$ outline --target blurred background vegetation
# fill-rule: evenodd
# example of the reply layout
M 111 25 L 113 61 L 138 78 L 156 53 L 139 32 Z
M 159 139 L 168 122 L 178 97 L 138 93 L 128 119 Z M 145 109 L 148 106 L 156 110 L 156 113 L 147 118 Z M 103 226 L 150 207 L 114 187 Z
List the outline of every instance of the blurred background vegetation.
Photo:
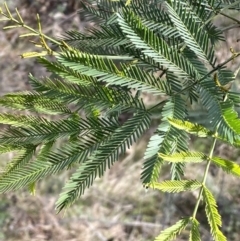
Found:
M 159 122 L 157 117 L 150 131 L 123 156 L 103 178 L 97 180 L 93 186 L 70 208 L 66 212 L 56 215 L 54 206 L 57 196 L 70 173 L 64 173 L 59 176 L 49 178 L 37 184 L 37 191 L 36 196 L 31 196 L 27 190 L 4 194 L 0 196 L 0 241 L 41 241 L 46 240 L 83 241 L 145 241 L 152 240 L 164 228 L 177 221 L 180 216 L 187 216 L 192 213 L 198 193 L 187 193 L 175 195 L 169 195 L 154 191 L 147 191 L 142 187 L 140 179 L 141 168 L 143 163 L 143 155 L 147 141 Z M 34 76 L 39 77 L 49 75 L 34 59 L 21 59 L 19 55 L 26 51 L 32 51 L 34 47 L 27 39 L 18 39 L 18 35 L 25 31 L 21 29 L 4 31 L 2 29 L 6 23 L 0 21 L 0 95 L 15 91 L 21 91 L 30 89 L 28 82 L 28 75 L 30 71 Z M 44 32 L 50 36 L 59 37 L 67 30 L 75 29 L 81 31 L 95 23 L 90 23 L 78 12 L 81 8 L 80 0 L 7 0 L 10 9 L 17 7 L 26 22 L 33 27 L 36 27 L 36 13 L 40 14 L 42 24 Z M 240 241 L 240 196 L 239 181 L 234 177 L 225 174 L 212 166 L 208 179 L 208 185 L 217 198 L 220 212 L 223 218 L 223 231 L 230 241 Z M 227 42 L 218 46 L 217 56 L 220 63 L 232 55 L 229 48 L 233 47 L 236 51 L 240 51 L 240 42 L 236 42 L 240 37 L 238 28 L 225 32 Z M 219 143 L 216 151 L 218 155 L 240 163 L 240 151 L 224 144 Z M 190 148 L 204 152 L 208 152 L 209 140 L 190 138 Z M 198 164 L 186 166 L 186 178 L 201 178 L 203 167 Z M 204 207 L 202 206 L 199 211 L 198 219 L 204 224 L 201 231 L 203 240 L 207 241 L 211 240 L 207 223 L 204 217 Z M 219 18 L 214 21 L 217 26 L 228 26 L 232 23 L 225 19 Z M 192 118 L 204 120 L 204 113 L 198 110 L 192 111 Z M 1 156 L 0 168 L 9 160 L 13 157 L 14 153 Z M 234 71 L 239 67 L 240 58 L 233 62 L 227 66 Z M 161 179 L 169 178 L 169 169 L 167 165 L 162 172 Z M 234 90 L 239 89 L 239 78 L 233 85 Z M 154 98 L 149 95 L 143 97 L 150 102 L 154 102 Z M 183 234 L 179 240 L 188 240 L 188 234 Z M 0 0 L 1 7 L 4 1 Z

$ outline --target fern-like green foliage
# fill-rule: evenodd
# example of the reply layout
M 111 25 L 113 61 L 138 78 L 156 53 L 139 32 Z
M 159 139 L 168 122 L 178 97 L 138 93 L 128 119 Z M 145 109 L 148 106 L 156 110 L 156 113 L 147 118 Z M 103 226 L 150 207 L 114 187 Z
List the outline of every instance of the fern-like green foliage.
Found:
M 240 122 L 236 108 L 240 106 L 239 94 L 226 87 L 235 80 L 235 74 L 226 68 L 226 64 L 236 59 L 240 54 L 231 49 L 232 56 L 217 65 L 215 54 L 215 48 L 221 41 L 225 41 L 223 29 L 212 24 L 215 17 L 221 15 L 239 24 L 238 20 L 229 15 L 225 11 L 240 10 L 240 1 L 208 0 L 201 1 L 185 0 L 127 0 L 102 0 L 92 4 L 83 4 L 83 14 L 89 19 L 99 22 L 98 26 L 90 28 L 84 33 L 69 30 L 61 39 L 53 39 L 42 32 L 39 15 L 37 30 L 27 26 L 17 10 L 15 18 L 6 5 L 0 9 L 0 13 L 10 23 L 4 29 L 22 26 L 28 31 L 22 37 L 38 36 L 41 52 L 22 53 L 23 58 L 36 57 L 39 63 L 52 73 L 51 77 L 40 78 L 29 75 L 29 81 L 33 90 L 7 94 L 0 98 L 0 105 L 18 111 L 19 114 L 4 113 L 0 114 L 0 123 L 9 125 L 0 134 L 0 154 L 16 150 L 19 154 L 9 162 L 0 176 L 0 193 L 6 192 L 28 186 L 30 192 L 34 193 L 37 181 L 45 177 L 74 167 L 73 173 L 64 187 L 56 204 L 57 212 L 69 206 L 92 185 L 96 177 L 101 177 L 108 168 L 135 142 L 151 127 L 151 119 L 157 113 L 160 118 L 160 123 L 148 143 L 145 153 L 141 179 L 144 186 L 166 192 L 200 191 L 192 216 L 182 219 L 172 226 L 162 231 L 155 240 L 160 241 L 172 240 L 190 225 L 190 241 L 201 241 L 200 224 L 196 217 L 200 201 L 204 200 L 206 213 L 212 235 L 215 241 L 227 240 L 221 230 L 221 219 L 214 196 L 206 186 L 208 171 L 211 163 L 236 176 L 240 177 L 240 166 L 232 161 L 212 156 L 218 140 L 240 147 Z M 189 134 L 212 139 L 211 153 L 203 153 L 189 150 Z M 184 168 L 190 162 L 194 163 L 203 162 L 206 166 L 202 180 L 186 180 Z M 190 113 L 193 104 L 198 106 L 206 115 L 206 126 L 191 122 Z M 171 165 L 171 179 L 158 183 L 163 164 Z M 157 96 L 158 102 L 152 107 L 145 101 L 143 93 Z M 125 115 L 130 116 L 125 121 L 121 121 L 121 116 Z M 51 50 L 53 45 L 59 49 L 55 51 Z

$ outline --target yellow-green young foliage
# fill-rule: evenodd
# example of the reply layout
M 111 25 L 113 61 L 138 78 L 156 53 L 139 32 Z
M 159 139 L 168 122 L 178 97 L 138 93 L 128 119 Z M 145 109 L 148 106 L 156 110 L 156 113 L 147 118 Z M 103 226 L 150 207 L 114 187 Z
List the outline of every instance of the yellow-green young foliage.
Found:
M 240 11 L 240 1 L 194 0 L 183 1 L 177 0 L 145 0 L 117 1 L 103 0 L 93 5 L 83 4 L 84 12 L 90 19 L 97 20 L 99 27 L 90 29 L 86 34 L 75 31 L 68 31 L 62 39 L 54 39 L 43 34 L 38 15 L 38 29 L 33 29 L 25 24 L 18 11 L 13 15 L 5 4 L 0 10 L 1 14 L 9 23 L 6 29 L 21 26 L 27 30 L 23 37 L 38 36 L 39 40 L 37 44 L 42 49 L 38 52 L 23 53 L 22 57 L 37 57 L 40 64 L 53 74 L 54 78 L 39 79 L 30 75 L 29 80 L 33 90 L 19 93 L 10 93 L 0 98 L 0 104 L 5 107 L 30 113 L 26 115 L 0 114 L 0 122 L 11 126 L 0 133 L 0 153 L 18 151 L 18 156 L 8 163 L 0 178 L 0 193 L 6 192 L 28 186 L 31 192 L 35 192 L 35 183 L 40 179 L 74 166 L 74 171 L 65 186 L 56 204 L 57 212 L 69 206 L 92 185 L 95 178 L 100 176 L 136 141 L 151 127 L 151 119 L 158 114 L 161 121 L 146 148 L 141 179 L 144 186 L 158 189 L 162 192 L 172 193 L 195 190 L 199 193 L 195 208 L 191 216 L 182 219 L 172 226 L 162 231 L 155 240 L 162 241 L 172 240 L 188 227 L 190 231 L 189 241 L 201 241 L 200 224 L 196 217 L 201 199 L 205 204 L 206 215 L 214 241 L 226 241 L 224 234 L 220 231 L 221 221 L 214 196 L 206 185 L 206 181 L 210 164 L 215 165 L 225 171 L 238 177 L 240 176 L 240 167 L 235 162 L 212 155 L 217 141 L 240 147 L 240 122 L 235 107 L 240 105 L 239 94 L 224 86 L 235 80 L 235 74 L 226 68 L 226 64 L 237 58 L 240 54 L 231 49 L 231 57 L 218 65 L 215 56 L 215 45 L 224 40 L 223 29 L 212 24 L 216 16 L 221 15 L 239 24 L 238 20 L 231 16 L 231 11 Z M 182 180 L 185 164 L 205 162 L 205 172 L 200 180 Z M 188 140 L 190 134 L 198 137 L 213 139 L 209 154 L 189 150 Z M 201 108 L 206 119 L 200 123 L 192 123 L 190 112 L 192 104 Z M 171 165 L 171 179 L 158 183 L 162 165 L 166 163 Z M 150 107 L 144 101 L 142 93 L 150 93 L 158 96 L 159 102 Z M 132 116 L 122 123 L 119 119 L 120 115 L 131 112 Z M 58 115 L 54 118 L 41 117 L 35 113 L 39 114 Z M 59 47 L 56 52 L 51 49 L 49 42 Z M 64 139 L 62 146 L 55 148 L 59 139 Z M 226 10 L 230 13 L 228 17 Z

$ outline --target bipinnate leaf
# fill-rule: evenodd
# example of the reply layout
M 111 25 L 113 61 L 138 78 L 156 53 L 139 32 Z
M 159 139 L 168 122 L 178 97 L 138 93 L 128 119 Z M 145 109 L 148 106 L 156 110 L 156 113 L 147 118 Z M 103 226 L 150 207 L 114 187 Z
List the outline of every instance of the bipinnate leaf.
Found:
M 199 222 L 194 218 L 190 221 L 192 221 L 192 224 L 190 232 L 189 241 L 201 241 L 201 239 L 199 229 Z
M 40 80 L 30 76 L 33 91 L 13 93 L 0 97 L 0 106 L 6 107 L 26 112 L 23 115 L 0 113 L 0 123 L 10 125 L 9 129 L 0 132 L 0 153 L 19 150 L 18 155 L 0 173 L 0 193 L 14 190 L 27 186 L 34 195 L 36 182 L 46 176 L 51 175 L 67 168 L 77 168 L 68 181 L 56 204 L 58 212 L 69 206 L 92 185 L 96 177 L 101 177 L 128 149 L 135 142 L 151 127 L 154 112 L 161 115 L 161 122 L 150 140 L 146 151 L 142 178 L 144 185 L 165 192 L 174 193 L 201 189 L 196 209 L 202 197 L 205 203 L 205 211 L 214 241 L 227 241 L 220 229 L 222 222 L 214 197 L 205 185 L 205 174 L 203 183 L 195 180 L 183 180 L 185 163 L 210 160 L 225 171 L 240 177 L 240 166 L 234 162 L 217 157 L 210 157 L 200 152 L 189 152 L 188 133 L 201 137 L 212 137 L 240 147 L 240 120 L 235 109 L 240 103 L 239 93 L 233 93 L 223 86 L 235 80 L 236 74 L 229 70 L 224 70 L 225 65 L 240 54 L 232 50 L 232 57 L 217 65 L 214 51 L 215 43 L 220 40 L 224 40 L 222 31 L 211 22 L 212 16 L 221 13 L 228 8 L 239 10 L 234 1 L 198 1 L 158 0 L 154 1 L 136 0 L 100 0 L 95 6 L 85 5 L 84 9 L 105 23 L 91 29 L 88 34 L 68 31 L 66 38 L 57 41 L 42 33 L 39 17 L 39 32 L 24 24 L 20 15 L 16 9 L 18 20 L 13 17 L 5 3 L 6 13 L 0 8 L 0 14 L 16 24 L 5 28 L 23 27 L 31 31 L 21 36 L 38 36 L 42 46 L 47 51 L 24 53 L 22 57 L 39 57 L 39 63 L 52 73 L 51 77 Z M 194 213 L 193 217 L 184 218 L 162 232 L 154 241 L 172 241 L 190 224 L 190 241 L 200 241 L 199 223 L 195 218 Z M 207 113 L 208 128 L 185 120 L 190 117 L 188 111 L 193 101 L 200 104 Z M 170 162 L 172 179 L 158 183 L 159 174 L 164 161 Z M 38 114 L 62 115 L 63 119 L 58 121 L 41 118 Z M 153 104 L 146 102 L 144 95 L 150 93 L 158 95 Z M 41 57 L 46 53 L 57 59 L 53 62 Z M 69 140 L 59 148 L 55 150 L 59 139 Z M 58 48 L 50 49 L 43 39 L 47 39 Z M 132 115 L 122 122 L 120 116 L 126 113 Z M 223 95 L 229 98 L 222 100 Z M 214 142 L 211 151 L 216 147 Z M 213 73 L 217 78 L 212 79 Z
M 189 222 L 189 218 L 184 218 L 180 220 L 177 223 L 166 229 L 161 232 L 160 235 L 155 238 L 155 241 L 169 241 L 175 239 L 178 234 L 179 234 L 185 229 Z
M 203 185 L 201 183 L 195 180 L 180 180 L 182 181 L 174 180 L 168 180 L 160 183 L 156 182 L 153 182 L 147 185 L 149 187 L 160 190 L 164 192 L 171 192 L 175 193 L 185 191 L 191 191 L 199 188 Z
M 204 186 L 203 187 L 203 199 L 205 203 L 205 209 L 206 215 L 208 219 L 208 223 L 209 223 L 211 229 L 211 233 L 215 241 L 227 241 L 226 237 L 223 234 L 219 229 L 219 228 L 222 224 L 221 217 L 219 213 L 218 213 L 216 201 L 214 197 L 210 191 Z
M 218 166 L 224 170 L 225 172 L 230 173 L 236 176 L 240 177 L 240 165 L 239 165 L 232 161 L 223 159 L 218 157 L 214 157 L 210 159 L 212 160 L 210 161 L 212 161 Z
M 185 151 L 187 152 L 183 152 L 175 153 L 171 155 L 167 155 L 160 153 L 158 154 L 160 158 L 164 159 L 166 161 L 175 163 L 182 162 L 186 162 L 184 163 L 191 162 L 201 162 L 205 159 L 207 159 L 207 157 L 204 153 L 198 152 L 191 152 Z
M 177 129 L 184 130 L 189 133 L 192 134 L 197 135 L 199 137 L 204 137 L 211 136 L 213 133 L 209 130 L 204 127 L 203 126 L 196 123 L 192 123 L 188 121 L 184 121 L 176 119 L 168 118 L 169 123 L 173 126 L 177 128 Z

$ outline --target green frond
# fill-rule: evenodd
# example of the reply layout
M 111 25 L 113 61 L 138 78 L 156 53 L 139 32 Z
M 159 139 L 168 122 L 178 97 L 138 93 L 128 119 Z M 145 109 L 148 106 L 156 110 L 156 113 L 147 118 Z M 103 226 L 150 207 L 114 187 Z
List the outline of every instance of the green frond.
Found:
M 29 144 L 33 144 L 37 145 L 41 143 L 47 143 L 55 140 L 59 138 L 68 137 L 74 135 L 78 135 L 80 136 L 89 133 L 100 138 L 101 135 L 111 133 L 118 125 L 112 118 L 111 120 L 112 124 L 109 124 L 110 120 L 104 119 L 91 118 L 78 120 L 74 118 L 68 118 L 70 119 L 65 119 L 57 121 L 35 123 L 35 124 L 28 127 L 21 127 L 15 128 L 13 127 L 2 132 L 0 136 L 0 144 L 16 144 L 23 143 L 24 145 Z
M 144 157 L 145 160 L 142 173 L 141 178 L 145 184 L 152 181 L 157 181 L 161 168 L 161 167 L 163 163 L 163 159 L 159 159 L 157 154 L 159 150 L 161 144 L 164 140 L 164 135 L 154 134 L 150 139 L 148 143 L 147 149 L 146 149 Z
M 60 171 L 70 166 L 74 163 L 79 163 L 83 162 L 87 159 L 88 155 L 94 151 L 103 143 L 108 140 L 109 134 L 114 133 L 114 131 L 118 125 L 117 123 L 112 120 L 100 120 L 96 120 L 84 121 L 83 124 L 90 129 L 92 125 L 93 133 L 86 133 L 84 132 L 80 139 L 78 139 L 74 142 L 68 143 L 56 151 L 52 151 L 52 146 L 53 142 L 49 142 L 43 145 L 37 155 L 36 159 L 32 162 L 26 163 L 27 154 L 31 154 L 31 148 L 34 148 L 34 146 L 30 146 L 27 150 L 25 159 L 21 158 L 16 159 L 17 161 L 10 162 L 9 166 L 12 171 L 10 172 L 9 170 L 2 176 L 0 184 L 0 193 L 21 188 L 32 183 L 33 183 L 46 176 Z
M 89 76 L 83 75 L 76 71 L 63 65 L 58 62 L 52 62 L 44 58 L 39 58 L 38 61 L 48 70 L 56 75 L 57 75 L 65 79 L 69 82 L 72 82 L 78 84 L 82 86 L 89 86 L 95 80 L 93 77 Z M 30 83 L 32 83 L 31 80 L 35 80 L 34 79 L 31 74 L 30 77 Z
M 6 144 L 8 145 L 0 145 L 0 153 L 3 154 L 1 153 L 6 153 L 16 151 L 26 150 L 24 149 L 28 147 L 26 144 L 26 146 L 18 144 L 12 145 Z
M 66 137 L 70 135 L 79 133 L 83 129 L 88 127 L 85 124 L 81 123 L 80 124 L 73 120 L 59 120 L 61 121 L 41 122 L 37 123 L 37 122 L 30 126 L 26 127 L 16 127 L 18 128 L 13 127 L 1 132 L 0 139 L 0 144 L 13 144 L 17 143 L 32 144 L 37 145 L 43 143 L 45 143 L 56 140 L 56 139 Z
M 52 149 L 54 142 L 55 141 L 52 141 L 42 145 L 38 153 L 37 154 L 38 161 L 46 161 L 45 157 Z M 37 180 L 28 184 L 28 189 L 31 195 L 35 195 L 36 191 L 36 184 Z
M 120 89 L 108 88 L 103 85 L 92 80 L 91 86 L 82 86 L 77 84 L 73 84 L 63 80 L 53 79 L 55 80 L 47 79 L 38 80 L 35 78 L 31 77 L 31 85 L 36 91 L 40 91 L 44 93 L 44 96 L 49 97 L 54 96 L 64 103 L 75 103 L 75 106 L 79 109 L 97 108 L 100 112 L 108 110 L 108 113 L 116 111 L 120 112 L 126 109 L 135 109 L 145 110 L 145 107 L 143 103 L 142 99 L 135 98 L 128 92 Z
M 56 171 L 61 171 L 62 169 L 71 167 L 74 163 L 78 164 L 86 161 L 88 156 L 89 155 L 95 150 L 99 147 L 99 145 L 103 143 L 107 137 L 106 135 L 101 138 L 95 138 L 90 135 L 85 135 L 85 136 L 81 138 L 81 141 L 78 139 L 74 141 L 68 143 L 54 151 L 44 155 L 44 158 L 50 162 L 51 164 L 56 166 Z
M 184 175 L 184 171 L 185 163 L 183 162 L 174 162 L 176 163 L 171 163 L 171 179 L 174 180 L 181 180 Z
M 183 130 L 191 134 L 194 134 L 198 136 L 199 137 L 203 137 L 212 136 L 214 133 L 203 126 L 198 124 L 189 122 L 190 121 L 186 121 L 175 119 L 171 119 L 169 118 L 168 120 L 170 124 L 178 129 Z
M 230 173 L 238 177 L 240 177 L 240 165 L 239 165 L 236 163 L 232 161 L 224 159 L 218 157 L 215 157 L 211 158 L 211 162 L 212 160 L 218 167 L 222 168 L 225 172 Z
M 150 30 L 154 31 L 155 34 L 162 37 L 170 42 L 174 40 L 176 41 L 180 36 L 178 32 L 174 26 L 170 18 L 168 13 L 164 10 L 163 3 L 151 2 L 150 3 L 146 5 L 144 1 L 145 0 L 141 0 L 139 1 L 133 1 L 131 5 L 131 9 L 135 15 L 137 15 L 141 17 L 144 24 Z M 155 6 L 157 5 L 158 7 Z
M 120 71 L 117 67 L 112 60 L 94 55 L 86 54 L 74 50 L 64 52 L 58 57 L 58 61 L 62 64 L 76 71 L 80 72 L 85 75 L 94 77 L 98 77 L 97 81 L 107 83 L 107 86 L 112 85 L 118 85 L 122 87 L 134 88 L 137 90 L 148 91 L 157 94 L 168 93 L 169 89 L 167 83 L 164 81 L 156 81 L 156 78 L 151 74 L 144 72 L 140 67 L 134 66 L 122 65 L 122 70 Z
M 0 182 L 4 181 L 5 177 L 7 177 L 10 173 L 10 176 L 12 172 L 16 171 L 20 168 L 24 166 L 29 163 L 29 161 L 33 158 L 36 151 L 36 146 L 32 145 L 32 146 L 29 145 L 28 147 L 23 150 L 22 150 L 19 152 L 17 157 L 13 158 L 13 160 L 8 163 L 4 169 L 0 176 Z
M 177 29 L 181 37 L 184 41 L 187 46 L 200 58 L 205 61 L 208 62 L 208 60 L 209 42 L 208 36 L 204 30 L 203 29 L 201 23 L 194 18 L 196 18 L 194 14 L 192 13 L 192 9 L 187 7 L 184 2 L 174 0 L 171 4 L 171 5 L 166 2 L 166 6 L 170 17 L 172 21 Z
M 16 115 L 5 113 L 1 114 L 0 115 L 0 122 L 1 124 L 5 124 L 10 125 L 14 127 L 27 127 L 36 125 L 41 124 L 48 124 L 49 122 L 48 120 L 42 117 L 26 115 Z
M 29 163 L 26 167 L 25 165 L 19 168 L 15 169 L 9 173 L 7 173 L 3 176 L 1 177 L 0 188 L 0 193 L 2 193 L 13 190 L 19 189 L 23 187 L 40 179 L 49 174 L 54 173 L 55 169 L 55 167 L 50 165 L 50 163 L 45 161 L 41 161 L 35 160 L 36 161 Z
M 178 93 L 182 90 L 183 86 L 183 85 L 184 84 L 179 81 L 179 77 L 177 76 L 173 73 L 169 71 L 166 71 L 166 78 L 168 83 L 170 84 L 172 93 L 175 94 L 173 93 Z
M 223 234 L 219 229 L 219 226 L 223 225 L 222 224 L 221 217 L 219 213 L 218 213 L 216 201 L 214 197 L 210 191 L 204 186 L 203 187 L 203 199 L 205 203 L 205 208 L 207 219 L 208 217 L 208 222 L 210 226 L 212 235 L 215 241 L 227 241 L 226 237 Z
M 99 119 L 97 120 L 91 119 L 90 122 L 93 125 L 92 132 L 84 132 L 76 139 L 72 141 L 71 140 L 62 147 L 53 152 L 52 152 L 47 155 L 45 155 L 45 159 L 51 163 L 55 165 L 62 163 L 60 167 L 66 166 L 68 167 L 75 163 L 81 163 L 87 160 L 88 155 L 98 149 L 100 145 L 108 142 L 108 141 L 114 133 L 117 128 L 120 128 L 120 124 L 112 119 Z M 95 124 L 95 129 L 94 127 Z
M 50 141 L 46 143 L 41 146 L 39 152 L 38 150 L 37 157 L 38 161 L 46 161 L 46 158 L 45 157 L 52 151 L 55 141 Z
M 169 26 L 173 26 L 172 22 L 169 16 L 164 10 L 163 5 L 163 1 L 158 3 L 156 1 L 148 2 L 150 3 L 146 5 L 144 0 L 139 0 L 137 1 L 132 1 L 131 8 L 133 12 L 137 15 L 142 17 L 145 21 L 143 22 L 150 20 L 154 21 L 156 25 L 163 26 L 160 24 L 164 24 Z M 162 29 L 158 30 L 161 31 L 161 30 Z M 156 6 L 157 4 L 157 8 Z
M 177 235 L 179 235 L 187 226 L 189 222 L 189 218 L 184 218 L 180 220 L 175 224 L 161 232 L 162 233 L 153 240 L 155 241 L 170 241 L 175 239 Z
M 150 118 L 148 112 L 139 112 L 130 119 L 124 123 L 121 127 L 115 130 L 111 137 L 89 156 L 87 161 L 80 166 L 77 170 L 72 176 L 69 181 L 64 188 L 64 192 L 60 195 L 59 199 L 56 204 L 59 212 L 73 203 L 77 199 L 79 195 L 83 194 L 86 188 L 92 185 L 93 181 L 97 176 L 101 177 L 105 171 L 107 167 L 109 168 L 118 158 L 120 154 L 125 152 L 127 148 L 129 148 L 134 141 L 138 138 L 149 128 L 150 122 Z
M 192 218 L 191 221 L 192 223 L 190 232 L 189 241 L 201 241 L 201 239 L 199 229 L 199 222 L 194 218 Z
M 154 189 L 157 189 L 164 192 L 175 193 L 185 191 L 192 191 L 197 189 L 201 187 L 202 185 L 201 183 L 195 180 L 183 180 L 179 181 L 175 180 L 168 180 L 160 183 L 156 182 L 153 182 L 149 184 L 146 185 Z
M 9 164 L 10 168 L 13 168 L 11 172 L 10 171 L 6 172 L 4 176 L 2 176 L 0 184 L 0 193 L 21 188 L 32 183 L 33 183 L 46 176 L 60 171 L 67 167 L 71 166 L 73 163 L 77 163 L 84 162 L 89 154 L 92 152 L 104 141 L 108 139 L 109 131 L 107 133 L 106 129 L 115 130 L 114 121 L 109 121 L 98 121 L 98 131 L 94 131 L 92 135 L 88 134 L 84 134 L 81 138 L 81 143 L 79 139 L 74 142 L 65 145 L 57 151 L 51 151 L 51 149 L 53 142 L 49 142 L 42 146 L 37 156 L 36 160 L 28 163 L 23 161 L 27 159 L 19 159 L 19 161 L 13 161 Z M 94 121 L 89 123 L 89 125 L 95 126 Z M 28 151 L 34 148 L 30 146 Z M 98 132 L 105 133 L 100 135 Z M 18 166 L 20 162 L 22 166 Z M 17 168 L 16 170 L 15 165 Z
M 54 143 L 53 141 L 42 145 L 37 155 L 38 156 L 38 160 L 42 159 L 42 161 L 45 161 L 44 156 L 45 155 L 50 152 Z M 32 182 L 28 184 L 28 189 L 31 195 L 35 195 L 36 191 L 36 181 Z M 10 173 L 8 172 L 6 175 L 7 175 Z M 26 167 L 26 163 L 22 163 L 25 164 Z M 20 166 L 19 166 L 17 167 L 22 167 Z
M 124 5 L 123 1 L 118 1 L 104 0 L 100 0 L 102 1 L 97 1 L 97 4 L 95 5 L 89 4 L 82 2 L 83 10 L 83 16 L 87 18 L 90 22 L 90 20 L 97 22 L 101 21 L 105 21 L 109 19 L 111 15 L 121 7 L 125 6 Z
M 191 12 L 193 13 L 194 19 L 196 21 L 200 23 L 201 23 L 202 28 L 206 35 L 208 35 L 208 37 L 212 45 L 214 45 L 219 41 L 224 41 L 224 37 L 222 31 L 212 23 L 213 22 L 208 21 L 211 15 L 209 13 L 207 4 L 203 3 L 205 2 L 203 1 L 196 2 L 195 0 L 186 1 L 188 2 L 186 3 L 189 4 Z
M 188 60 L 189 63 L 187 64 L 191 65 L 198 73 L 200 75 L 196 77 L 199 79 L 203 78 L 201 77 L 203 76 L 207 76 L 209 72 L 208 68 L 207 67 L 203 62 L 202 60 L 198 58 L 197 54 L 192 51 L 187 45 L 179 54 L 185 59 Z M 214 54 L 214 49 L 212 45 L 211 47 L 209 47 L 208 59 L 209 63 L 213 66 L 215 66 L 217 60 Z
M 63 41 L 67 43 L 71 46 L 76 48 L 82 51 L 86 50 L 86 47 L 90 49 L 90 48 L 94 49 L 91 52 L 96 54 L 97 48 L 105 46 L 106 47 L 115 47 L 123 46 L 130 43 L 129 41 L 122 32 L 120 28 L 115 24 L 111 24 L 113 25 L 106 25 L 108 26 L 103 25 L 99 26 L 102 28 L 93 28 L 89 30 L 87 35 L 79 32 L 77 31 L 67 31 L 62 39 Z M 88 51 L 88 53 L 92 53 L 90 52 Z
M 158 153 L 168 154 L 172 153 L 176 151 L 185 151 L 188 149 L 187 144 L 188 139 L 185 131 L 178 129 L 170 125 L 167 119 L 170 118 L 178 118 L 183 120 L 185 118 L 186 110 L 186 106 L 184 101 L 180 96 L 175 96 L 166 103 L 162 111 L 162 122 L 157 129 L 156 134 L 152 136 L 148 144 L 144 157 L 145 161 L 141 178 L 143 181 L 143 183 L 150 183 L 153 181 L 157 181 L 159 176 L 161 165 L 163 163 L 163 159 L 158 157 Z M 178 163 L 172 171 L 172 179 L 180 179 L 182 172 L 182 163 Z
M 188 151 L 184 152 L 174 153 L 170 155 L 166 155 L 161 153 L 159 153 L 159 157 L 165 160 L 166 161 L 175 163 L 182 162 L 186 163 L 189 162 L 201 162 L 207 159 L 207 157 L 204 153 L 198 152 L 191 152 Z
M 62 114 L 70 114 L 71 110 L 54 98 L 46 98 L 40 94 L 33 92 L 19 92 L 21 93 L 8 94 L 2 97 L 0 97 L 0 105 L 6 107 L 11 108 L 17 110 L 29 110 L 36 113 L 51 114 L 51 115 Z
M 117 13 L 118 19 L 118 23 L 123 31 L 131 42 L 134 48 L 140 49 L 142 54 L 151 59 L 156 63 L 159 63 L 170 71 L 173 72 L 181 78 L 195 78 L 198 74 L 196 70 L 192 66 L 189 62 L 180 55 L 178 50 L 175 46 L 173 47 L 169 46 L 166 41 L 155 35 L 154 32 L 147 28 L 143 23 L 139 17 L 135 15 L 132 11 L 128 10 L 129 11 L 125 10 L 123 16 Z

